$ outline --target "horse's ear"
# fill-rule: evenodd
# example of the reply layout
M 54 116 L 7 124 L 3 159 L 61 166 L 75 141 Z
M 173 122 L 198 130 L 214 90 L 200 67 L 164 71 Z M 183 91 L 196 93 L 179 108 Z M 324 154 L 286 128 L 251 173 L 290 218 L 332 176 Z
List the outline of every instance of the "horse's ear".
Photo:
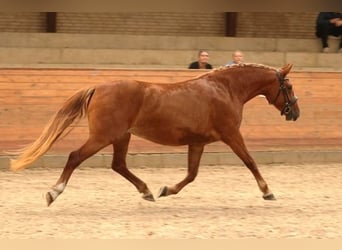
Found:
M 288 64 L 280 69 L 282 70 L 281 71 L 284 76 L 286 76 L 290 71 L 293 65 L 294 64 Z

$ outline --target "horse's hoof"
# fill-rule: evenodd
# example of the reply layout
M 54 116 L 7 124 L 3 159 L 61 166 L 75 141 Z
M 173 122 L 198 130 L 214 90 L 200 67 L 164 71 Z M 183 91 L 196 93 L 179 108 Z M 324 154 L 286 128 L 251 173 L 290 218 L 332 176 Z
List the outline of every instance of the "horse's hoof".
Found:
M 275 196 L 271 193 L 271 194 L 265 195 L 262 197 L 266 200 L 276 200 Z
M 152 194 L 145 194 L 141 197 L 144 199 L 148 201 L 156 202 L 155 201 L 155 200 Z
M 54 201 L 50 193 L 51 192 L 47 192 L 45 198 L 46 198 L 47 206 L 50 206 L 53 201 Z
M 168 194 L 168 188 L 169 187 L 165 186 L 161 188 L 160 188 L 158 196 L 158 198 L 161 197 L 169 195 Z

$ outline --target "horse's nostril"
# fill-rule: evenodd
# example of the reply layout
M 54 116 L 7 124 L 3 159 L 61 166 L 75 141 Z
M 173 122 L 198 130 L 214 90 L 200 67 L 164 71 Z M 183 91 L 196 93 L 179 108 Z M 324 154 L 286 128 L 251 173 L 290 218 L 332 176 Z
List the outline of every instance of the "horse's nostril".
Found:
M 284 110 L 284 112 L 286 115 L 290 113 L 291 112 L 291 108 L 290 107 L 286 107 Z

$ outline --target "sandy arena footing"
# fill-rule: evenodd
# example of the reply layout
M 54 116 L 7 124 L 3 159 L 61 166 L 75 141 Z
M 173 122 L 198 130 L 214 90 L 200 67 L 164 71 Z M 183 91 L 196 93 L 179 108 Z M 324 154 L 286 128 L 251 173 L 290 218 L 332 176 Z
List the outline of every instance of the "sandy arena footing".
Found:
M 342 184 L 340 175 L 342 163 L 308 164 L 277 164 L 259 165 L 260 170 L 276 197 L 276 201 L 264 201 L 254 179 L 249 170 L 241 165 L 201 165 L 197 179 L 177 195 L 158 199 L 156 202 L 149 202 L 141 199 L 140 195 L 133 186 L 109 168 L 98 168 L 80 167 L 74 172 L 66 189 L 50 207 L 46 207 L 44 195 L 57 180 L 63 168 L 50 168 L 34 167 L 15 173 L 8 170 L 0 170 L 1 193 L 0 198 L 0 239 L 183 239 L 194 239 L 198 238 L 211 239 L 280 238 L 305 238 L 342 239 Z M 174 184 L 182 179 L 186 173 L 186 168 L 176 164 L 173 168 L 167 167 L 163 168 L 143 167 L 132 168 L 132 171 L 146 182 L 155 195 L 161 186 Z

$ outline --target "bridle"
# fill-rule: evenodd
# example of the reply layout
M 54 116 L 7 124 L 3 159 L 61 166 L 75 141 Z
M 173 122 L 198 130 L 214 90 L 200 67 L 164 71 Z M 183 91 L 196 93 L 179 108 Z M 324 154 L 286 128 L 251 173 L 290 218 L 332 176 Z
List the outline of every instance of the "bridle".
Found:
M 288 89 L 285 85 L 285 82 L 289 80 L 288 78 L 283 77 L 279 71 L 277 71 L 277 75 L 280 85 L 278 92 L 276 96 L 272 102 L 269 102 L 269 104 L 274 104 L 277 100 L 281 93 L 283 94 L 285 102 L 283 109 L 281 111 L 281 115 L 284 115 L 282 114 L 288 115 L 292 110 L 292 106 L 296 103 L 298 99 L 296 96 L 291 100 L 288 93 Z

